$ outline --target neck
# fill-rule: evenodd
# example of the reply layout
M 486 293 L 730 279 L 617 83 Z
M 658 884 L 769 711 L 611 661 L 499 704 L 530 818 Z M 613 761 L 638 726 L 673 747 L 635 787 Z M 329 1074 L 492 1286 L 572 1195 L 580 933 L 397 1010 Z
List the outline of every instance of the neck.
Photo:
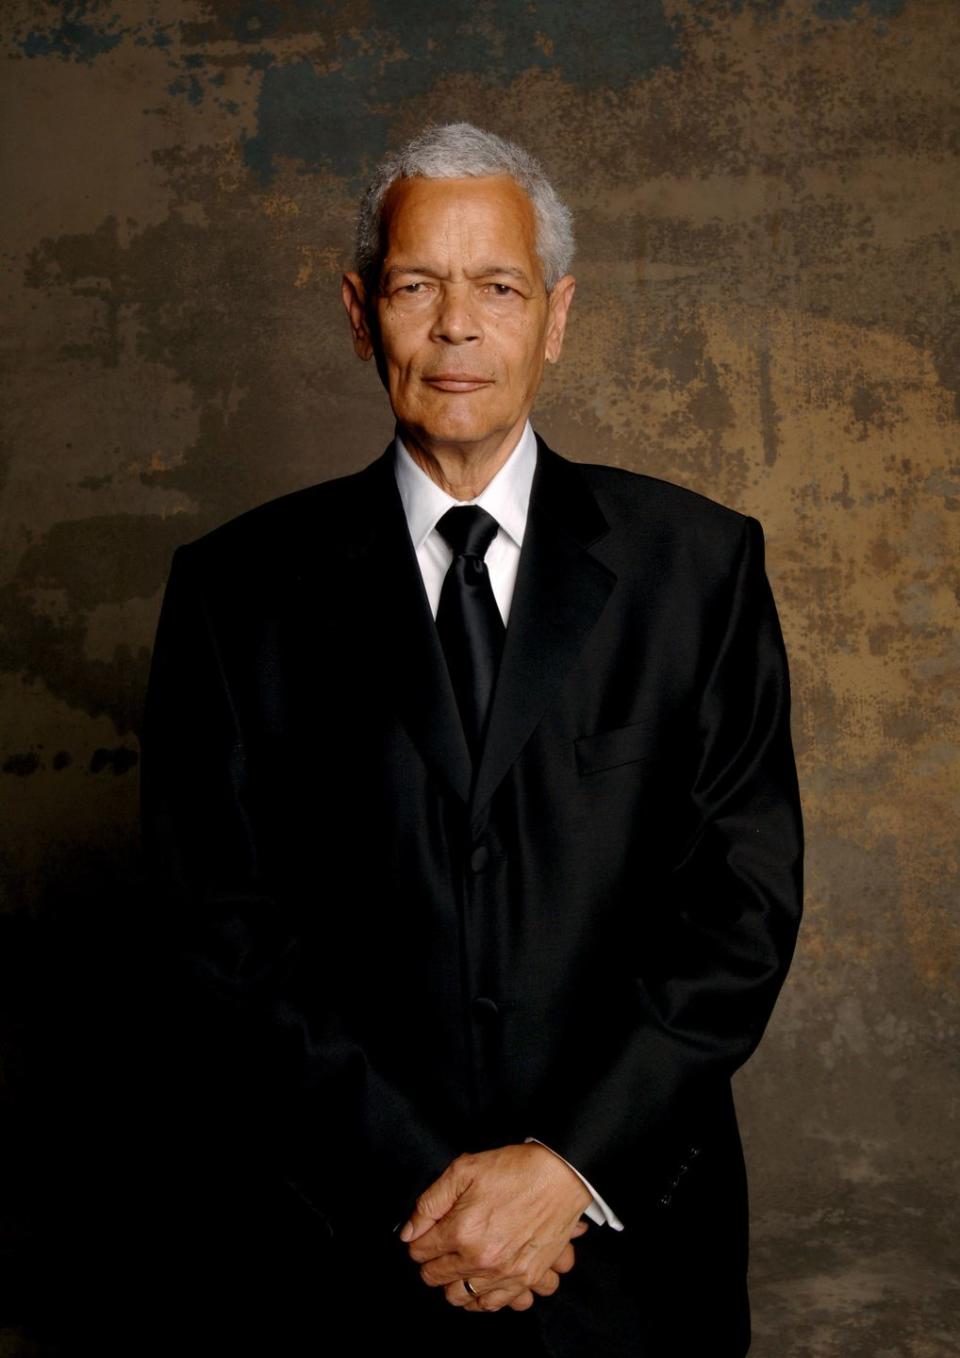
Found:
M 525 419 L 497 441 L 466 445 L 437 442 L 425 439 L 414 431 L 402 428 L 398 431 L 404 445 L 417 465 L 446 493 L 459 500 L 472 500 L 481 493 L 505 463 L 520 441 L 526 423 Z

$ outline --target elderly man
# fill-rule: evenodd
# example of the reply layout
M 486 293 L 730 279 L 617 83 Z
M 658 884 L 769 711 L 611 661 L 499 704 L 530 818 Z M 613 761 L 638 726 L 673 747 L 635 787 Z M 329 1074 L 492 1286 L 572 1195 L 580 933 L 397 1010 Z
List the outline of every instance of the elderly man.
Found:
M 529 154 L 465 123 L 428 130 L 383 163 L 361 207 L 356 264 L 341 289 L 357 354 L 376 363 L 396 419 L 396 440 L 363 470 L 267 503 L 176 551 L 160 620 L 145 717 L 142 766 L 145 838 L 197 995 L 208 995 L 219 1092 L 255 1157 L 295 1194 L 323 1247 L 297 1323 L 306 1347 L 337 1318 L 351 1326 L 342 1351 L 377 1352 L 404 1337 L 422 1352 L 739 1357 L 749 1348 L 746 1181 L 729 1079 L 757 1045 L 790 961 L 800 914 L 801 822 L 790 736 L 787 668 L 757 521 L 668 483 L 606 465 L 573 463 L 550 449 L 528 423 L 545 362 L 558 361 L 574 290 L 570 215 Z M 291 1328 L 273 1352 L 295 1351 Z

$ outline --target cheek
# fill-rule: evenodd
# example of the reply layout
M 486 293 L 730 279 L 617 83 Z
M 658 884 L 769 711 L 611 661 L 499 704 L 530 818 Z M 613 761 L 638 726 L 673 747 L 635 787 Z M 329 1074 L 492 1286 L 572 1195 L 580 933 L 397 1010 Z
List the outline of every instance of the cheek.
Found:
M 518 320 L 501 322 L 496 331 L 496 340 L 505 358 L 513 369 L 524 374 L 534 371 L 542 359 L 546 338 L 542 333 L 531 333 L 531 328 Z
M 424 347 L 423 326 L 413 317 L 398 317 L 394 315 L 381 324 L 381 339 L 386 360 L 390 369 L 396 372 L 401 381 L 416 364 L 417 355 Z
M 388 365 L 391 388 L 399 389 L 410 385 L 413 379 L 415 366 L 415 355 L 401 348 L 391 350 L 388 359 Z

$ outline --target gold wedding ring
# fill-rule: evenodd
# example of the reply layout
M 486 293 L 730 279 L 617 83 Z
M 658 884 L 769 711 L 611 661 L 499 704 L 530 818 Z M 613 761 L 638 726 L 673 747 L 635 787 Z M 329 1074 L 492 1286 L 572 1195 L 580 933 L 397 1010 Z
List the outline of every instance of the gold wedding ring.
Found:
M 480 1294 L 475 1289 L 469 1280 L 464 1277 L 463 1282 L 465 1288 L 471 1297 L 478 1298 Z

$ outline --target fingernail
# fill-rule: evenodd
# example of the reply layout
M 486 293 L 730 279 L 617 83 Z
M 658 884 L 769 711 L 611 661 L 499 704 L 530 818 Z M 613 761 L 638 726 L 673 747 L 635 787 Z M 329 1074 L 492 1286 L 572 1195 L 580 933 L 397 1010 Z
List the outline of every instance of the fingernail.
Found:
M 399 1235 L 399 1239 L 405 1242 L 409 1241 L 413 1233 L 413 1228 L 411 1222 L 407 1221 L 401 1230 Z

